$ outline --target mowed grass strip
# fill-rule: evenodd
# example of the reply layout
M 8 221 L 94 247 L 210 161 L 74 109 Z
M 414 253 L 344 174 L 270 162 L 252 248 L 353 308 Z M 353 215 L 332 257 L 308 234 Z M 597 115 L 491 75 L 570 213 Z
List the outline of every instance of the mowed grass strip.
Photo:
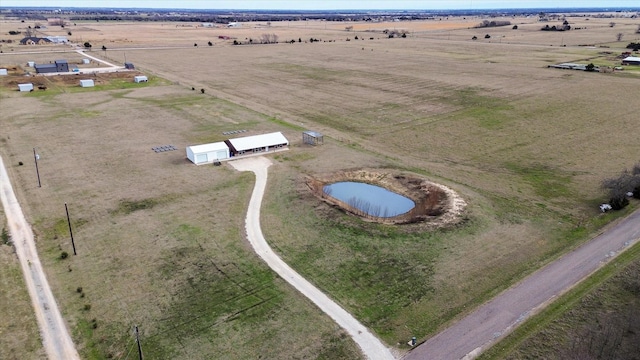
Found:
M 624 358 L 632 358 L 640 351 L 638 322 L 640 304 L 638 275 L 640 271 L 640 244 L 635 244 L 632 248 L 627 250 L 573 289 L 555 301 L 546 309 L 529 319 L 508 336 L 485 352 L 479 359 L 577 358 L 601 357 Z

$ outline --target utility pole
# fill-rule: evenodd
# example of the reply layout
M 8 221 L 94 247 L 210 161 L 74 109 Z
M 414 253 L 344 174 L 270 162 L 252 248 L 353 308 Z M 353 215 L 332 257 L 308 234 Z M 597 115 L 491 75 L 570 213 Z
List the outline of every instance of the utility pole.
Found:
M 65 203 L 65 207 L 68 223 L 72 245 L 73 249 L 74 255 L 77 255 L 74 241 L 71 224 L 68 210 L 67 203 Z
M 36 148 L 34 147 L 33 149 L 35 165 L 36 169 L 38 183 L 38 187 L 41 187 L 41 183 L 38 166 L 38 160 L 39 156 L 36 153 Z
M 140 344 L 138 327 L 139 326 L 135 325 L 135 333 L 138 350 L 139 356 L 139 360 L 143 360 L 142 352 L 141 348 L 141 344 Z

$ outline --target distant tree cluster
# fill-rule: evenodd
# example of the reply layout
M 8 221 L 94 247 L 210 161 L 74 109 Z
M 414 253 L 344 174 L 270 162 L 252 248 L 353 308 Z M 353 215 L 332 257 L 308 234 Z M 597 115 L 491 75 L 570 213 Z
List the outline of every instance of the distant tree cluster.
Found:
M 618 210 L 623 208 L 629 204 L 629 201 L 627 197 L 628 193 L 632 193 L 632 196 L 637 199 L 640 199 L 640 161 L 630 170 L 626 169 L 618 176 L 606 179 L 602 181 L 602 188 L 608 191 L 609 203 L 614 210 Z
M 541 28 L 542 31 L 567 31 L 571 29 L 571 27 L 568 22 L 568 21 L 565 20 L 562 25 L 563 26 L 558 26 L 558 27 L 554 25 L 553 26 L 549 26 L 548 24 Z
M 481 23 L 476 26 L 476 28 L 495 27 L 506 26 L 511 25 L 511 21 L 507 21 L 497 20 L 499 21 L 493 20 L 491 21 L 487 20 L 483 20 Z
M 635 51 L 640 51 L 640 42 L 636 43 L 632 42 L 626 46 L 627 49 L 631 49 Z

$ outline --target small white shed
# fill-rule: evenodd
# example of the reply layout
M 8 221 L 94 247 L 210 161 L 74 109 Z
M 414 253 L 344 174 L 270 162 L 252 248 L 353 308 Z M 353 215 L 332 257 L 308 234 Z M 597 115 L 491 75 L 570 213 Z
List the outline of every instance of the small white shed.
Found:
M 94 87 L 94 80 L 90 79 L 86 79 L 84 80 L 80 80 L 80 86 L 83 87 Z
M 18 84 L 19 91 L 24 92 L 29 92 L 33 90 L 34 88 L 32 83 L 26 83 L 22 84 Z
M 225 142 L 218 142 L 214 143 L 190 146 L 186 147 L 187 158 L 195 164 L 197 165 L 201 164 L 208 163 L 229 158 L 229 148 Z
M 82 61 L 83 64 L 89 64 L 90 62 L 90 60 L 86 58 L 83 58 Z
M 7 69 L 3 68 L 1 68 L 0 71 L 0 76 L 4 76 L 8 75 L 8 73 Z
M 28 61 L 27 64 L 29 67 L 35 67 L 35 62 L 33 61 Z
M 148 80 L 147 76 L 135 76 L 134 78 L 134 82 L 139 83 L 144 82 L 148 82 Z

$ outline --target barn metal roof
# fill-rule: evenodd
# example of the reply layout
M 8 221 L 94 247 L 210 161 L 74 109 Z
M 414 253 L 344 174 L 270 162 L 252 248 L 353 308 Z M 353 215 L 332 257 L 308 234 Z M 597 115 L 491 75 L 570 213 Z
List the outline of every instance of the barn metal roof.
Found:
M 625 58 L 624 57 L 623 61 L 633 61 L 640 62 L 640 57 L 636 57 L 630 56 Z
M 193 153 L 201 153 L 218 151 L 223 150 L 228 150 L 228 146 L 223 142 L 217 142 L 213 143 L 199 145 L 189 146 L 189 147 Z
M 250 150 L 256 148 L 281 144 L 289 144 L 288 140 L 284 136 L 281 132 L 276 132 L 272 133 L 251 136 L 232 139 L 228 140 L 233 146 L 237 151 L 241 151 Z

